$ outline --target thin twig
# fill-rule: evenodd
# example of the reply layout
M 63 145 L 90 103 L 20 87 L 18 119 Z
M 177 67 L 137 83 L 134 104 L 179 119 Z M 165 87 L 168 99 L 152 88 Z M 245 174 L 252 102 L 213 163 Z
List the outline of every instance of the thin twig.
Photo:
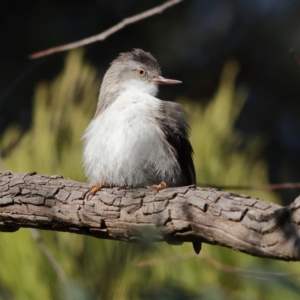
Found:
M 299 272 L 270 272 L 251 270 L 247 270 L 226 265 L 206 255 L 202 252 L 197 257 L 194 252 L 189 252 L 179 255 L 168 258 L 162 259 L 156 259 L 144 261 L 139 262 L 134 265 L 134 267 L 141 267 L 154 266 L 168 264 L 179 261 L 186 260 L 193 258 L 203 259 L 208 263 L 217 269 L 224 272 L 232 273 L 236 273 L 240 274 L 245 277 L 268 280 L 269 278 L 253 276 L 249 275 L 250 274 L 254 275 L 269 276 L 267 275 L 283 277 L 294 276 L 299 276 L 300 274 Z
M 294 49 L 292 49 L 291 48 L 290 53 L 292 56 L 294 60 L 298 66 L 299 68 L 300 66 L 300 60 L 297 55 Z
M 154 259 L 150 260 L 142 261 L 139 262 L 134 264 L 134 267 L 141 267 L 154 266 L 168 264 L 174 262 L 185 260 L 192 258 L 196 258 L 198 256 L 193 252 L 189 252 L 177 256 L 173 256 L 168 258 L 158 259 Z M 202 256 L 202 253 L 199 255 Z
M 30 228 L 28 228 L 28 229 L 32 236 L 34 238 L 41 250 L 44 254 L 52 266 L 56 273 L 62 284 L 67 288 L 69 284 L 69 281 L 63 270 L 59 264 L 55 259 L 51 253 L 43 242 L 41 237 L 39 233 L 36 229 Z
M 300 183 L 285 183 L 271 184 L 251 185 L 247 185 L 229 186 L 231 185 L 225 186 L 219 185 L 201 184 L 201 183 L 197 186 L 206 187 L 215 188 L 219 190 L 272 190 L 289 189 L 293 189 L 300 188 Z
M 79 41 L 59 46 L 46 50 L 32 54 L 28 57 L 31 59 L 35 59 L 55 53 L 64 51 L 72 49 L 79 47 L 99 41 L 103 41 L 109 36 L 120 30 L 128 25 L 144 19 L 152 16 L 156 14 L 161 13 L 165 10 L 183 1 L 184 0 L 171 0 L 161 5 L 141 13 L 131 17 L 125 19 L 119 23 L 99 34 Z
M 0 151 L 0 171 L 4 170 L 4 166 L 2 156 Z
M 243 269 L 229 266 L 221 263 L 208 256 L 204 255 L 206 254 L 201 253 L 201 257 L 199 257 L 207 262 L 212 265 L 219 270 L 226 272 L 243 274 L 250 274 L 265 275 L 269 275 L 282 277 L 295 276 L 299 276 L 300 272 L 268 272 L 264 271 L 248 270 Z

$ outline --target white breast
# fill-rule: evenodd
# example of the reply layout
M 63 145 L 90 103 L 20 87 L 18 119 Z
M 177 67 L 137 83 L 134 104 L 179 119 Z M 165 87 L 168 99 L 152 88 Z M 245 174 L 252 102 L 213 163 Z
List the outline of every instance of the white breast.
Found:
M 119 98 L 100 115 L 91 121 L 84 134 L 83 138 L 84 142 L 83 161 L 86 175 L 91 184 L 104 183 L 113 186 L 121 186 L 144 187 L 148 185 L 157 184 L 164 180 L 170 186 L 178 184 L 181 179 L 181 173 L 179 165 L 171 149 L 157 123 L 155 117 L 159 112 L 159 106 L 160 100 L 147 94 L 133 91 L 123 93 Z

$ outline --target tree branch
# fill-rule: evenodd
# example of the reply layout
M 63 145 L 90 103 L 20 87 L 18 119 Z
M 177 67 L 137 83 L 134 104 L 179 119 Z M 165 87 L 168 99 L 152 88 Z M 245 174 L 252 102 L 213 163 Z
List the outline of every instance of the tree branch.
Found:
M 89 188 L 87 184 L 81 183 L 58 176 L 35 175 L 34 173 L 17 173 L 7 172 L 0 174 L 0 231 L 15 231 L 22 227 L 27 227 L 48 230 L 63 231 L 92 236 L 98 238 L 134 242 L 142 241 L 147 242 L 159 242 L 164 241 L 170 244 L 181 244 L 185 242 L 201 241 L 205 243 L 224 246 L 256 256 L 284 260 L 300 260 L 300 241 L 299 237 L 300 211 L 300 196 L 290 206 L 284 207 L 244 195 L 228 192 L 223 192 L 212 189 L 203 189 L 192 186 L 166 189 L 154 194 L 144 189 L 122 189 L 118 188 L 104 189 L 92 197 L 90 201 L 84 200 Z
M 161 13 L 165 10 L 183 1 L 184 0 L 171 0 L 161 5 L 133 16 L 125 19 L 119 23 L 101 33 L 91 37 L 75 42 L 68 44 L 62 45 L 32 54 L 28 57 L 31 59 L 35 59 L 52 54 L 76 48 L 89 44 L 99 41 L 103 41 L 109 36 L 129 25 L 152 16 L 156 14 Z

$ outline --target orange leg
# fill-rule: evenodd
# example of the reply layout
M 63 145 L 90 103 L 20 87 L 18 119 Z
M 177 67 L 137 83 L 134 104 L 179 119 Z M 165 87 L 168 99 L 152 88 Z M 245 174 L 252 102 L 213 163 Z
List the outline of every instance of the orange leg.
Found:
M 87 201 L 89 201 L 96 193 L 97 192 L 99 191 L 103 188 L 108 187 L 108 185 L 104 183 L 105 184 L 99 184 L 93 185 L 89 191 L 86 196 Z
M 161 184 L 149 186 L 147 187 L 148 189 L 148 191 L 154 191 L 159 192 L 157 191 L 165 189 L 167 188 L 167 184 L 164 182 L 159 183 Z

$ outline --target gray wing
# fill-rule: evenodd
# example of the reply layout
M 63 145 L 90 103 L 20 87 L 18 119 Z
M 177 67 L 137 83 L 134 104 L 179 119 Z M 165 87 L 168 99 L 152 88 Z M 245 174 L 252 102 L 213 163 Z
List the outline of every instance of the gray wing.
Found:
M 189 127 L 186 121 L 186 115 L 182 108 L 179 104 L 171 102 L 161 101 L 161 105 L 160 110 L 161 115 L 158 119 L 159 125 L 164 133 L 166 137 L 168 142 L 172 147 L 174 151 L 175 156 L 179 163 L 182 172 L 183 180 L 183 184 L 186 185 L 196 184 L 196 178 L 194 165 L 192 155 L 193 157 L 193 150 L 189 140 Z M 193 242 L 193 247 L 196 254 L 200 253 L 202 245 L 201 242 Z
M 186 115 L 182 108 L 179 104 L 172 102 L 165 101 L 161 101 L 160 111 L 160 115 L 157 119 L 160 127 L 164 133 L 168 142 L 172 147 L 174 154 L 177 159 L 181 169 L 183 178 L 182 179 L 183 185 L 187 185 L 196 184 L 196 178 L 194 165 L 192 155 L 193 157 L 193 150 L 191 144 L 189 140 L 189 127 L 186 121 Z

